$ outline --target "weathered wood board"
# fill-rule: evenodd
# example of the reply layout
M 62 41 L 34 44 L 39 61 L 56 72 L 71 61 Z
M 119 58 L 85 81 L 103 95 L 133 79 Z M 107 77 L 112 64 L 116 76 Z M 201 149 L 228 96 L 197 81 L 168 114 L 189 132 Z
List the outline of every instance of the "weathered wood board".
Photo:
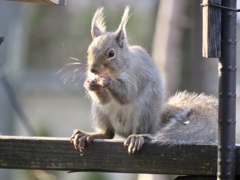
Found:
M 75 171 L 92 171 L 138 173 L 166 174 L 189 175 L 216 175 L 217 171 L 217 145 L 184 145 L 178 146 L 160 145 L 156 143 L 146 143 L 139 153 L 132 155 L 128 155 L 127 148 L 123 146 L 123 141 L 115 140 L 96 140 L 90 144 L 89 143 L 82 153 L 74 149 L 68 138 L 57 138 L 35 137 L 2 136 L 0 137 L 0 168 L 27 169 L 43 169 L 52 170 Z M 240 147 L 237 145 L 236 174 L 240 176 Z

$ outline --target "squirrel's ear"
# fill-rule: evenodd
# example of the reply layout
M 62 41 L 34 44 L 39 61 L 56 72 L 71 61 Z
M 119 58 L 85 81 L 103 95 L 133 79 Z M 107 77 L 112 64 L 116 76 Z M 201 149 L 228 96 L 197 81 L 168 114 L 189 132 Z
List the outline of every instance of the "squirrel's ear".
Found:
M 128 20 L 129 18 L 129 9 L 128 5 L 125 9 L 124 14 L 123 14 L 121 22 L 118 28 L 115 33 L 115 38 L 118 42 L 120 47 L 123 47 L 124 42 L 126 39 L 126 32 L 125 28 Z
M 103 11 L 103 7 L 98 9 L 97 10 L 94 15 L 92 20 L 91 29 L 91 34 L 93 39 L 103 34 L 104 32 L 105 34 L 105 28 L 106 30 L 104 19 Z

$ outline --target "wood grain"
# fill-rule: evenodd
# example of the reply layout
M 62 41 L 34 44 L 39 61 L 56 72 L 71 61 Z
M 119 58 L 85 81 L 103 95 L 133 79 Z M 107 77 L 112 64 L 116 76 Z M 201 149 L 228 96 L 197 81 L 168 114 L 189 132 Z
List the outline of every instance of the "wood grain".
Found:
M 219 8 L 214 7 L 210 6 L 203 6 L 203 27 L 202 32 L 203 36 L 202 49 L 202 53 L 203 57 L 210 58 L 220 58 L 221 56 L 221 9 Z M 221 0 L 203 0 L 203 5 L 209 4 L 207 3 L 221 5 Z
M 123 141 L 115 140 L 96 140 L 90 144 L 89 143 L 82 153 L 74 149 L 68 138 L 57 138 L 35 137 L 2 136 L 0 137 L 0 168 L 21 169 L 43 169 L 52 170 L 75 171 L 95 171 L 114 172 L 137 173 L 167 174 L 190 175 L 216 175 L 217 169 L 217 145 L 185 145 L 177 146 L 161 145 L 158 143 L 145 143 L 141 151 L 134 155 L 128 155 L 127 148 L 123 146 Z M 240 174 L 239 157 L 237 155 L 237 174 Z M 237 154 L 239 155 L 239 146 L 237 146 Z

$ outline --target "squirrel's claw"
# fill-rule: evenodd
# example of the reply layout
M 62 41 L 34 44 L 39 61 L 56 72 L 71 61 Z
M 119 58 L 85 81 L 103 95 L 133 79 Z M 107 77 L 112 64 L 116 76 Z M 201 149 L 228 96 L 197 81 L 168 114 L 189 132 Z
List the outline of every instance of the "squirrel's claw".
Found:
M 128 146 L 128 152 L 130 155 L 135 153 L 141 149 L 143 144 L 144 144 L 144 135 L 139 134 L 137 135 L 134 134 L 129 136 L 128 137 L 125 141 L 124 144 L 124 146 Z
M 86 142 L 91 142 L 93 139 L 94 138 L 90 135 L 86 133 L 79 130 L 74 130 L 74 132 L 72 136 L 70 138 L 70 142 L 73 143 L 75 149 L 77 149 L 78 148 L 81 153 L 84 148 L 86 144 Z

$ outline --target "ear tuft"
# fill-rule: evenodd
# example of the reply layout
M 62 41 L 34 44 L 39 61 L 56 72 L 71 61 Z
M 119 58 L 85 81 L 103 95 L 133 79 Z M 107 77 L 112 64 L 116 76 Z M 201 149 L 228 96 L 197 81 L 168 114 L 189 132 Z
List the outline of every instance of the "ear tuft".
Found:
M 124 14 L 123 14 L 121 22 L 118 28 L 115 33 L 115 38 L 119 44 L 120 47 L 122 48 L 126 39 L 126 30 L 125 28 L 129 18 L 129 9 L 128 5 L 125 9 Z
M 105 28 L 106 30 L 104 19 L 103 11 L 103 7 L 102 7 L 98 9 L 97 10 L 94 15 L 92 20 L 91 29 L 91 34 L 93 39 L 103 34 L 104 32 L 105 34 Z

